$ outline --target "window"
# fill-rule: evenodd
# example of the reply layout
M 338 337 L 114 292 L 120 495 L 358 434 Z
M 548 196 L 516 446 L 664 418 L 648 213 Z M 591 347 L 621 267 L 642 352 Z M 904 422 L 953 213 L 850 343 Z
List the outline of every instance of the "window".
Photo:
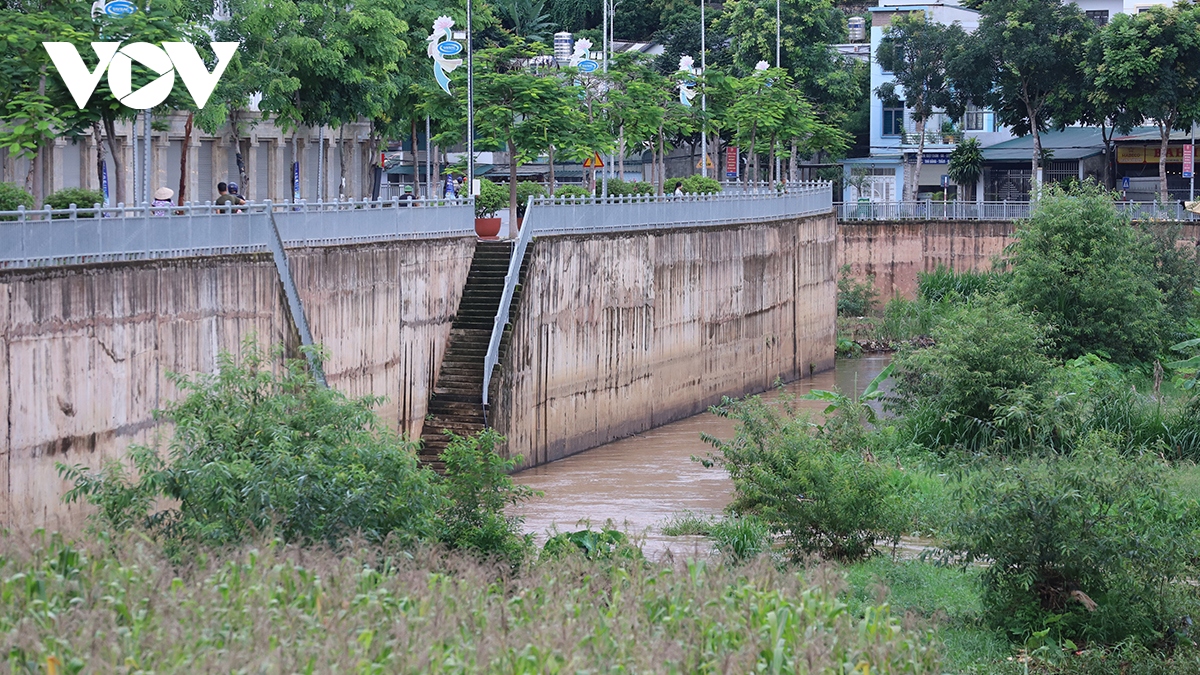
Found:
M 1103 26 L 1107 24 L 1109 19 L 1109 10 L 1089 10 L 1085 12 L 1086 18 L 1094 22 L 1098 26 Z
M 984 131 L 985 117 L 986 111 L 973 105 L 968 106 L 963 118 L 963 129 L 967 131 Z
M 904 108 L 902 105 L 898 107 L 885 107 L 883 110 L 883 123 L 882 136 L 900 136 L 903 132 Z

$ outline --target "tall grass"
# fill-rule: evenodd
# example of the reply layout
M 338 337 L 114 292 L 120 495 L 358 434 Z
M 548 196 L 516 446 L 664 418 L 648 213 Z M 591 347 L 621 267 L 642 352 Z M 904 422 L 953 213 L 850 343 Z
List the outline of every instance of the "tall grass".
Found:
M 939 659 L 934 636 L 911 620 L 892 617 L 886 605 L 868 604 L 851 612 L 840 595 L 844 585 L 840 572 L 814 567 L 802 573 L 780 571 L 764 557 L 740 567 L 702 562 L 654 564 L 635 559 L 588 560 L 580 555 L 555 556 L 514 573 L 507 565 L 483 565 L 472 558 L 431 552 L 408 555 L 346 544 L 341 553 L 273 544 L 199 555 L 187 566 L 177 568 L 138 538 L 73 545 L 56 536 L 38 535 L 30 539 L 0 537 L 0 628 L 12 672 L 476 673 L 621 672 L 704 673 L 860 672 L 937 673 Z

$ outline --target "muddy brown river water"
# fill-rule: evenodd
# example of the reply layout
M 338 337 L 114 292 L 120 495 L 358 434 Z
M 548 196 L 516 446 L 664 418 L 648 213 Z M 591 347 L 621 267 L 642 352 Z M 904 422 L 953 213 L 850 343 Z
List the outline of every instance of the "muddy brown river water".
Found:
M 574 531 L 590 524 L 594 529 L 611 522 L 615 527 L 642 538 L 644 552 L 655 557 L 668 551 L 685 554 L 707 549 L 708 544 L 697 538 L 663 536 L 661 527 L 673 514 L 688 510 L 703 514 L 719 514 L 731 499 L 732 484 L 723 469 L 706 467 L 690 458 L 707 454 L 712 448 L 701 439 L 701 432 L 724 438 L 733 436 L 733 422 L 708 413 L 703 413 L 551 463 L 517 473 L 515 480 L 545 493 L 513 510 L 525 517 L 525 528 L 543 542 L 549 531 Z M 890 361 L 890 356 L 868 356 L 838 361 L 835 369 L 785 386 L 782 390 L 800 396 L 814 389 L 838 389 L 847 393 L 862 390 Z M 800 407 L 818 413 L 824 405 L 817 401 L 798 401 Z

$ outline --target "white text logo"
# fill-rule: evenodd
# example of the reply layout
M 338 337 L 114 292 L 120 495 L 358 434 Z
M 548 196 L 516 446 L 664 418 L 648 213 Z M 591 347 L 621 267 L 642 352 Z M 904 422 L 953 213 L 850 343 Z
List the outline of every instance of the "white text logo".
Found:
M 179 75 L 198 108 L 204 107 L 239 44 L 235 42 L 213 42 L 211 47 L 217 58 L 216 66 L 210 73 L 193 45 L 183 42 L 166 42 L 160 47 L 144 42 L 130 43 L 122 46 L 120 42 L 92 42 L 91 46 L 99 61 L 94 71 L 89 71 L 73 44 L 62 42 L 43 42 L 44 46 L 79 108 L 83 109 L 107 69 L 110 89 L 115 97 L 128 107 L 141 110 L 149 109 L 162 103 L 169 95 L 174 85 L 175 73 Z M 131 71 L 134 60 L 160 76 L 136 91 L 132 91 Z

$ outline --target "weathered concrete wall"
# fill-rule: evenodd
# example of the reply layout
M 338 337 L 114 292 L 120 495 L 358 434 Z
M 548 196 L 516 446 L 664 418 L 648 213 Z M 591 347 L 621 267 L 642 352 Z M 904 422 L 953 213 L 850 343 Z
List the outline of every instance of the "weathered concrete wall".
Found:
M 918 272 L 932 272 L 940 265 L 959 271 L 992 269 L 992 262 L 1011 241 L 1015 227 L 1012 221 L 878 221 L 874 222 L 838 222 L 838 252 L 839 266 L 850 265 L 850 276 L 861 281 L 872 275 L 882 302 L 896 295 L 910 299 L 916 298 Z
M 56 476 L 55 463 L 98 465 L 106 459 L 121 457 L 130 444 L 152 441 L 156 426 L 151 412 L 178 396 L 165 373 L 212 372 L 220 350 L 237 351 L 241 339 L 256 333 L 260 344 L 283 343 L 295 354 L 298 342 L 271 256 L 258 255 L 116 264 L 0 273 L 0 411 L 5 412 L 0 459 L 0 523 L 18 526 L 68 527 L 80 524 L 80 507 L 61 505 L 60 497 L 67 485 Z M 381 410 L 386 421 L 419 436 L 433 375 L 437 371 L 473 251 L 474 239 L 465 238 L 290 251 L 293 272 L 315 339 L 328 349 L 327 377 L 331 385 L 352 396 L 372 394 L 389 398 Z
M 313 248 L 289 251 L 289 259 L 314 340 L 329 351 L 325 371 L 329 385 L 353 397 L 372 395 L 388 398 L 379 411 L 384 422 L 419 439 L 433 382 L 440 365 L 474 251 L 474 238 L 466 238 L 346 247 Z
M 508 438 L 508 453 L 523 455 L 527 466 L 544 463 L 702 411 L 725 395 L 739 395 L 767 390 L 776 379 L 792 380 L 833 366 L 835 329 L 836 232 L 833 217 L 820 216 L 772 224 L 588 236 L 549 237 L 536 240 L 513 328 L 512 346 L 501 365 L 490 422 Z
M 1015 223 L 1011 221 L 883 221 L 873 222 L 852 221 L 838 223 L 838 252 L 839 266 L 850 265 L 850 276 L 860 282 L 872 275 L 882 303 L 896 295 L 908 299 L 916 298 L 918 272 L 934 272 L 939 265 L 958 271 L 991 271 L 994 261 L 1003 257 L 1004 249 L 1014 241 Z M 1200 225 L 1166 223 L 1153 226 L 1173 228 L 1179 246 L 1193 245 L 1200 240 Z
M 150 442 L 155 425 L 151 412 L 177 394 L 165 373 L 211 371 L 220 350 L 236 350 L 242 338 L 254 332 L 261 340 L 295 345 L 294 332 L 286 312 L 274 264 L 269 256 L 231 256 L 205 260 L 196 259 L 8 273 L 0 276 L 0 343 L 4 356 L 0 391 L 4 391 L 4 497 L 0 502 L 3 523 L 18 526 L 66 527 L 79 524 L 79 507 L 60 503 L 66 484 L 57 477 L 55 463 L 98 465 L 105 459 L 119 457 L 131 443 Z

